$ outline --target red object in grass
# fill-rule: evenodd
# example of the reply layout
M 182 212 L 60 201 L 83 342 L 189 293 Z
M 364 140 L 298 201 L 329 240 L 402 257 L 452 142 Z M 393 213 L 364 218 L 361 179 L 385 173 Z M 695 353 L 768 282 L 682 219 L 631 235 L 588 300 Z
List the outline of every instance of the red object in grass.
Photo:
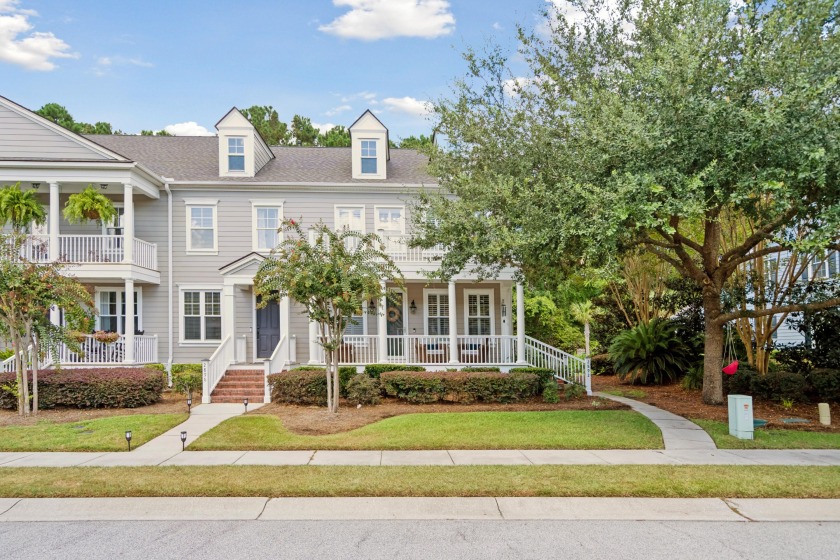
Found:
M 739 361 L 735 360 L 723 368 L 722 367 L 722 371 L 728 375 L 733 375 L 737 372 L 739 365 Z

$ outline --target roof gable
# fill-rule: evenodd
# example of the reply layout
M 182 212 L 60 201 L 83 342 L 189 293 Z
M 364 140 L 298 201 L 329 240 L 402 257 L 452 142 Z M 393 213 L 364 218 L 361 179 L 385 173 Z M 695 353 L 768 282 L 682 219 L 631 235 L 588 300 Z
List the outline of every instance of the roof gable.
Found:
M 106 148 L 91 140 L 68 130 L 53 122 L 1 96 L 0 97 L 0 159 L 31 160 L 131 161 L 123 156 Z

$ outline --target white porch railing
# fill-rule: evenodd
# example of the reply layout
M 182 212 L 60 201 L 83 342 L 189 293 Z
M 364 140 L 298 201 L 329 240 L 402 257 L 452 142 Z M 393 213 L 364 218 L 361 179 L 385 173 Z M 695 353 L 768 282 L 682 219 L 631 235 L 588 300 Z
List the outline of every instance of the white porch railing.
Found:
M 46 235 L 28 235 L 22 241 L 17 251 L 22 258 L 30 262 L 48 262 L 55 259 L 65 262 L 83 264 L 122 263 L 125 257 L 124 245 L 126 241 L 125 236 L 119 235 L 59 235 L 57 252 L 50 245 L 50 238 Z M 133 244 L 133 261 L 136 265 L 153 270 L 157 270 L 157 245 L 134 237 Z
M 93 335 L 84 335 L 84 339 L 80 344 L 80 352 L 75 352 L 63 344 L 59 347 L 57 357 L 59 363 L 67 365 L 111 365 L 124 363 L 126 342 L 125 336 L 121 335 L 115 342 L 111 343 L 102 342 L 95 339 Z M 134 364 L 158 363 L 158 335 L 134 335 Z
M 377 363 L 379 360 L 379 344 L 378 337 L 374 335 L 345 335 L 343 338 L 343 344 L 339 351 L 338 358 L 338 362 L 342 364 L 364 364 Z
M 210 396 L 218 383 L 234 360 L 234 340 L 232 335 L 228 335 L 214 352 L 209 359 L 202 360 L 202 404 L 209 404 L 211 400 Z
M 134 241 L 133 260 L 136 265 L 153 270 L 157 270 L 157 245 L 140 239 L 135 238 Z
M 588 395 L 592 395 L 591 384 L 591 364 L 589 358 L 579 358 L 542 342 L 531 337 L 526 337 L 525 348 L 525 360 L 534 366 L 549 369 L 555 372 L 555 376 L 567 382 L 578 384 L 585 387 Z
M 15 356 L 13 355 L 8 358 L 0 362 L 0 370 L 4 373 L 13 373 L 16 371 Z M 39 361 L 38 369 L 45 369 L 53 364 L 53 359 L 46 357 Z M 32 345 L 27 350 L 29 354 L 29 361 L 31 361 Z
M 396 262 L 429 262 L 440 259 L 444 255 L 445 251 L 442 246 L 437 246 L 427 249 L 416 247 L 410 247 L 410 242 L 413 236 L 409 235 L 380 235 L 385 243 L 385 252 Z
M 270 387 L 268 381 L 268 376 L 273 373 L 278 373 L 285 370 L 290 361 L 289 337 L 283 335 L 269 358 L 264 361 L 264 369 L 265 385 L 264 402 L 267 403 L 271 402 Z

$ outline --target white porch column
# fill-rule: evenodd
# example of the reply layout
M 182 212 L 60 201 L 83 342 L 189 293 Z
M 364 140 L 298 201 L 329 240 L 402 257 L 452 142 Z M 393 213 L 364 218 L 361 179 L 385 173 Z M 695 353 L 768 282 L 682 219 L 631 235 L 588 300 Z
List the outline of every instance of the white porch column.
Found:
M 525 357 L 525 316 L 524 293 L 524 287 L 522 283 L 517 282 L 516 287 L 516 299 L 517 321 L 516 329 L 517 343 L 517 364 L 523 365 L 527 364 Z
M 502 303 L 500 309 L 504 309 L 501 319 L 501 333 L 504 337 L 502 344 L 503 353 L 501 358 L 506 362 L 512 361 L 512 350 L 513 344 L 511 339 L 512 331 L 512 315 L 513 311 L 512 284 L 508 282 L 500 282 L 500 292 Z
M 235 334 L 235 284 L 225 284 L 222 293 L 222 340 L 224 340 L 229 336 L 233 337 Z M 232 344 L 236 341 L 231 341 Z
M 456 293 L 456 285 L 454 281 L 449 281 L 448 286 L 449 314 L 449 348 L 450 364 L 456 364 L 460 362 L 459 357 L 457 333 L 457 316 Z
M 124 228 L 123 259 L 124 263 L 134 263 L 133 252 L 134 246 L 135 228 L 133 200 L 133 185 L 126 183 L 124 185 Z
M 388 345 L 387 332 L 387 295 L 383 295 L 380 299 L 378 308 L 377 323 L 378 347 L 378 361 L 381 363 L 388 363 Z M 384 292 L 386 286 L 384 281 L 380 281 L 380 286 L 383 292 Z
M 60 191 L 59 183 L 49 183 L 49 190 L 48 226 L 49 242 L 49 259 L 54 262 L 60 258 L 59 238 L 60 222 L 60 201 L 59 197 Z
M 321 346 L 317 343 L 318 333 L 318 325 L 316 322 L 309 320 L 309 364 L 316 364 L 320 363 L 320 354 Z
M 126 277 L 124 286 L 125 290 L 124 294 L 125 304 L 124 333 L 124 341 L 125 345 L 123 362 L 131 364 L 135 363 L 135 329 L 134 325 L 135 321 L 135 313 L 134 280 Z

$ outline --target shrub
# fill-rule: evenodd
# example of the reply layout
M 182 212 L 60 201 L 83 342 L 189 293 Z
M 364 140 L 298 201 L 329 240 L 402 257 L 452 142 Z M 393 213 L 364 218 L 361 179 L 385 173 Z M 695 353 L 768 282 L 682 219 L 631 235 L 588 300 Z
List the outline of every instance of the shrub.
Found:
M 568 383 L 564 385 L 564 399 L 568 401 L 569 400 L 581 398 L 586 396 L 586 388 L 581 385 L 572 383 Z
M 59 407 L 84 408 L 132 408 L 149 405 L 159 401 L 165 386 L 165 377 L 155 368 L 104 368 L 49 370 L 39 372 L 39 408 L 44 409 Z M 17 400 L 14 394 L 3 391 L 0 395 L 0 408 L 13 409 L 17 408 Z M 14 374 L 0 374 L 0 386 L 14 383 Z
M 202 374 L 202 363 L 173 363 L 172 366 L 172 372 L 173 374 L 190 372 L 188 373 L 195 373 Z
M 179 393 L 187 395 L 191 399 L 194 392 L 201 393 L 202 389 L 202 372 L 199 364 L 199 369 L 197 372 L 193 370 L 185 368 L 175 372 L 175 364 L 173 364 L 172 378 L 173 388 Z
M 515 402 L 536 396 L 539 389 L 539 379 L 535 374 L 523 373 L 506 374 L 494 372 L 418 372 L 393 371 L 381 373 L 382 387 L 388 395 L 402 399 L 412 403 L 428 403 L 442 401 L 461 403 L 469 403 L 477 401 L 488 402 Z
M 342 366 L 338 368 L 339 379 L 340 396 L 347 397 L 347 391 L 348 383 L 357 373 L 356 366 Z
M 554 404 L 558 403 L 560 399 L 559 394 L 558 384 L 556 382 L 547 384 L 543 389 L 542 393 L 542 397 L 543 401 L 547 403 Z
M 427 369 L 422 366 L 399 365 L 391 364 L 370 364 L 365 367 L 364 372 L 371 377 L 379 378 L 382 372 L 403 371 L 423 372 Z
M 469 366 L 461 369 L 460 371 L 470 373 L 483 372 L 495 372 L 499 373 L 501 371 L 499 367 L 481 366 Z
M 724 375 L 724 391 L 728 394 L 752 395 L 752 387 L 753 379 L 758 375 L 756 371 L 744 366 L 740 366 L 738 370 L 734 375 Z
M 807 402 L 807 383 L 805 378 L 802 374 L 782 371 L 770 372 L 764 375 L 754 375 L 751 384 L 751 391 L 754 396 L 768 400 L 779 401 L 784 399 L 799 402 Z
M 591 356 L 591 375 L 615 375 L 614 365 L 608 353 Z
M 538 376 L 541 390 L 552 384 L 556 385 L 556 380 L 553 371 L 547 368 L 531 367 L 519 367 L 510 369 L 510 373 L 530 373 Z
M 381 396 L 381 383 L 379 379 L 370 377 L 369 375 L 362 373 L 355 375 L 348 380 L 346 389 L 348 401 L 354 405 L 379 404 Z
M 618 335 L 614 340 L 610 348 L 610 355 L 614 362 L 616 374 L 623 380 L 630 376 L 632 383 L 646 384 L 650 383 L 661 384 L 675 379 L 684 371 L 688 369 L 688 348 L 677 334 L 674 325 L 666 321 L 653 320 L 646 324 L 641 324 Z
M 808 377 L 815 397 L 821 402 L 840 402 L 840 370 L 835 369 L 819 368 L 811 371 Z
M 298 368 L 294 370 L 268 375 L 268 381 L 271 391 L 272 401 L 283 403 L 316 405 L 324 407 L 327 403 L 327 381 L 324 369 L 305 369 Z
M 690 367 L 681 381 L 682 387 L 687 390 L 698 390 L 702 389 L 703 382 L 704 368 L 703 363 L 701 362 L 695 364 Z

